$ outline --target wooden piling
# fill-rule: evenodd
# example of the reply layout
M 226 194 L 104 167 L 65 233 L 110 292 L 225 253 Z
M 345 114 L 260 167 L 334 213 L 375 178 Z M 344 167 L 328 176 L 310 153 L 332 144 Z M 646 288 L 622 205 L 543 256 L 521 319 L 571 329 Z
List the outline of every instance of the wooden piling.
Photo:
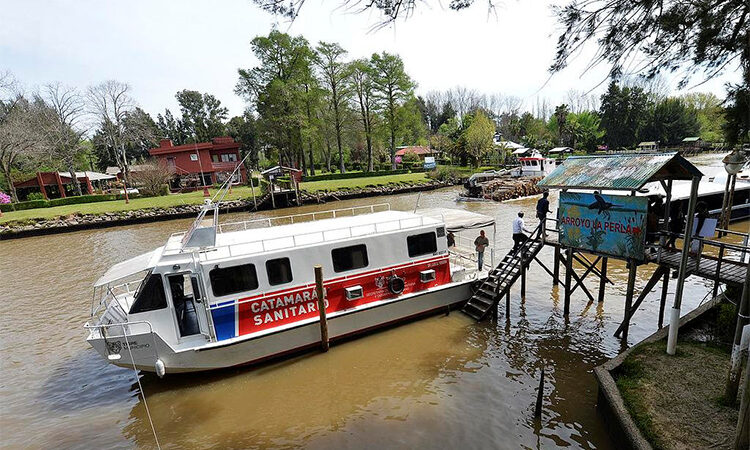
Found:
M 320 325 L 321 343 L 322 351 L 327 352 L 329 348 L 328 327 L 327 322 L 325 300 L 325 294 L 323 284 L 323 270 L 321 265 L 315 265 L 314 267 L 316 287 L 316 292 L 318 299 L 318 307 L 320 320 L 319 321 Z
M 623 341 L 627 342 L 630 320 L 635 281 L 637 270 L 637 264 L 631 260 L 628 263 L 629 270 L 627 286 L 625 305 L 624 327 L 622 331 L 622 337 Z
M 525 300 L 526 288 L 526 266 L 525 255 L 522 249 L 521 253 L 520 258 L 521 269 L 520 267 L 521 273 L 521 298 Z
M 598 296 L 598 302 L 600 303 L 604 301 L 606 284 L 607 280 L 607 272 L 608 260 L 607 256 L 602 258 L 601 266 L 599 287 Z
M 553 286 L 557 285 L 559 284 L 560 260 L 560 250 L 559 246 L 554 246 L 554 250 L 553 273 Z
M 545 370 L 542 368 L 535 407 L 534 417 L 541 420 L 543 399 L 544 387 Z
M 565 281 L 564 304 L 564 316 L 568 316 L 570 308 L 571 286 L 573 267 L 573 249 L 569 247 L 566 251 L 566 266 Z
M 663 277 L 661 294 L 658 321 L 658 327 L 660 330 L 663 326 L 663 320 L 666 301 L 667 296 L 668 292 L 669 280 L 669 275 L 670 271 L 668 270 L 664 273 Z

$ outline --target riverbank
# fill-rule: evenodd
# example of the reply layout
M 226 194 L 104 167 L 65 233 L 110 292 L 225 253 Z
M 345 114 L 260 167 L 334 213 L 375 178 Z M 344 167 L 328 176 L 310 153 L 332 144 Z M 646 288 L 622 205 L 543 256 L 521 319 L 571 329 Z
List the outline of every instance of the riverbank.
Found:
M 142 199 L 134 199 L 129 206 L 133 209 L 110 211 L 101 211 L 102 205 L 94 204 L 98 212 L 88 213 L 77 211 L 68 214 L 51 217 L 30 217 L 15 221 L 10 214 L 20 214 L 38 210 L 21 211 L 4 214 L 5 223 L 0 223 L 0 240 L 68 232 L 89 229 L 110 227 L 194 217 L 200 210 L 201 202 L 193 204 L 182 204 L 173 206 L 137 208 L 136 200 Z M 300 197 L 300 204 L 326 203 L 333 201 L 433 190 L 451 185 L 438 181 L 424 179 L 425 181 L 412 184 L 395 184 L 329 191 L 318 190 L 313 194 L 304 192 Z M 272 209 L 268 203 L 256 206 L 252 198 L 243 198 L 221 202 L 220 212 L 259 211 Z M 71 205 L 86 210 L 89 204 Z M 233 196 L 237 196 L 239 189 L 233 189 Z M 122 206 L 125 202 L 116 202 Z M 202 196 L 198 198 L 202 201 Z
M 598 408 L 606 419 L 611 436 L 622 442 L 622 448 L 648 449 L 710 448 L 730 448 L 734 437 L 738 411 L 735 407 L 726 405 L 722 400 L 724 375 L 729 363 L 729 350 L 723 342 L 722 330 L 728 329 L 725 309 L 734 309 L 722 301 L 722 296 L 700 306 L 680 319 L 680 338 L 675 356 L 666 355 L 666 338 L 668 327 L 662 328 L 633 347 L 595 369 L 599 390 Z

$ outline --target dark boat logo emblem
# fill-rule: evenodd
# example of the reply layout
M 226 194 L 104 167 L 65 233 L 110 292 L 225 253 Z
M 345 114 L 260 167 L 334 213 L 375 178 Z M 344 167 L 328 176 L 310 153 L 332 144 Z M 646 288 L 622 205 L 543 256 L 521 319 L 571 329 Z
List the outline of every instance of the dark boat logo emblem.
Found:
M 122 346 L 121 342 L 119 341 L 115 341 L 111 342 L 107 342 L 107 346 L 109 353 L 114 354 L 118 354 L 121 352 Z

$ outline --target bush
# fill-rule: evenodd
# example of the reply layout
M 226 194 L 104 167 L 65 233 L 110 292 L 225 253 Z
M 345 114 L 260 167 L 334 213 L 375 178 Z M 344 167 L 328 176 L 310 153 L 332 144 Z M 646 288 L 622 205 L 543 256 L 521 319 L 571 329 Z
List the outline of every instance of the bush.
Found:
M 344 179 L 360 178 L 376 176 L 394 175 L 401 174 L 405 174 L 409 172 L 407 169 L 399 169 L 401 170 L 390 171 L 392 170 L 375 172 L 351 172 L 342 174 L 340 173 L 311 176 L 306 177 L 302 180 L 307 182 L 312 181 L 322 181 Z
M 35 200 L 45 200 L 44 194 L 43 194 L 40 192 L 31 192 L 33 193 L 29 193 L 26 198 L 27 198 L 28 201 Z
M 443 182 L 454 183 L 460 182 L 461 175 L 460 171 L 454 167 L 448 166 L 439 166 L 434 170 L 428 172 L 427 175 L 429 178 Z
M 142 169 L 137 172 L 132 174 L 132 178 L 134 183 L 142 194 L 146 196 L 159 196 L 168 194 L 168 183 L 171 179 L 173 175 L 172 171 L 164 165 L 154 162 L 145 165 Z
M 32 200 L 30 201 L 26 201 L 14 203 L 4 204 L 0 204 L 0 211 L 4 212 L 17 211 L 37 208 L 46 207 L 48 206 L 48 202 L 45 200 Z

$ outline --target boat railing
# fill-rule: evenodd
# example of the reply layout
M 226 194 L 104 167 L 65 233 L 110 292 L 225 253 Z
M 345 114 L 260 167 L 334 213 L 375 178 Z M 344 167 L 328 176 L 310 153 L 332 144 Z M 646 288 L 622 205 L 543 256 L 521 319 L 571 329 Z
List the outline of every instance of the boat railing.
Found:
M 91 317 L 95 317 L 100 310 L 105 310 L 111 301 L 122 295 L 135 295 L 135 294 L 143 279 L 138 280 L 134 280 L 122 283 L 112 286 L 107 286 L 105 292 L 100 297 L 98 303 L 96 301 L 97 293 L 97 289 L 94 290 L 94 301 L 96 305 L 92 305 Z
M 244 230 L 267 226 L 269 227 L 277 225 L 305 222 L 342 217 L 354 216 L 360 214 L 373 213 L 383 211 L 390 211 L 391 207 L 389 203 L 378 204 L 345 208 L 298 214 L 235 222 L 231 222 L 219 225 L 218 230 L 221 233 L 227 231 L 235 231 Z
M 211 252 L 201 252 L 200 256 L 204 262 L 209 259 L 209 255 L 214 256 L 221 254 L 220 250 L 225 250 L 229 253 L 220 257 L 233 257 L 299 247 L 297 246 L 316 244 L 336 241 L 386 232 L 396 231 L 420 227 L 425 225 L 425 216 L 419 216 L 366 224 L 349 226 L 274 238 L 262 239 L 251 241 L 234 243 L 216 246 L 211 248 Z

